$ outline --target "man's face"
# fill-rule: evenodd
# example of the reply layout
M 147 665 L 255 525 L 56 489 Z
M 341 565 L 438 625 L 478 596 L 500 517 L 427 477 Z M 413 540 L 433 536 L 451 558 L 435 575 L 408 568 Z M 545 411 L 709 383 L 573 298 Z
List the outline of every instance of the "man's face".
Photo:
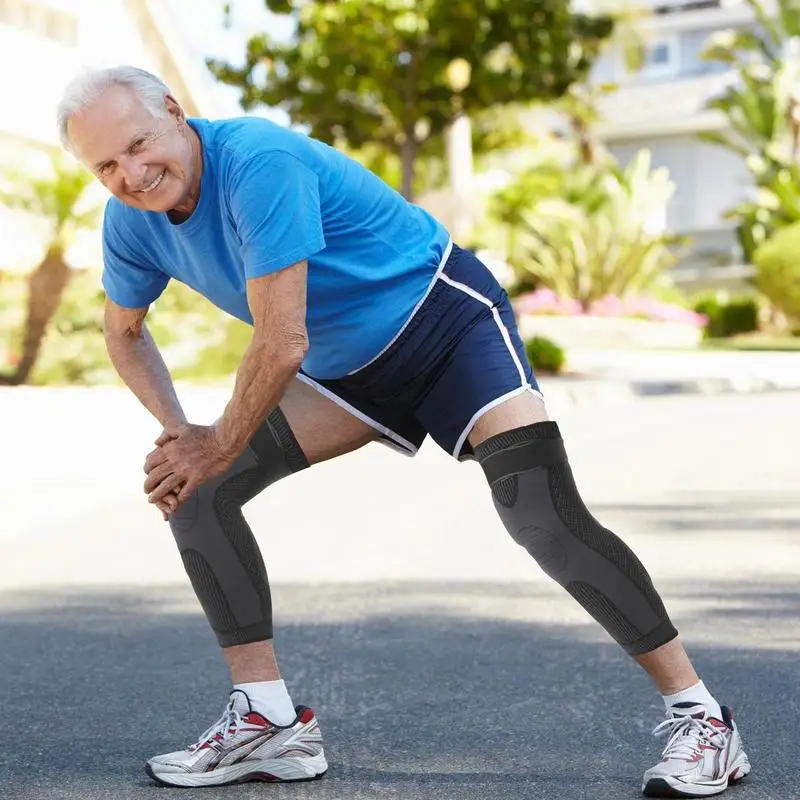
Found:
M 185 203 L 199 181 L 191 141 L 193 135 L 178 104 L 168 95 L 164 102 L 170 116 L 163 118 L 153 117 L 134 92 L 125 87 L 115 86 L 106 90 L 91 106 L 71 116 L 68 123 L 68 134 L 75 150 L 84 162 L 113 194 L 124 203 L 139 209 L 155 212 L 165 212 Z

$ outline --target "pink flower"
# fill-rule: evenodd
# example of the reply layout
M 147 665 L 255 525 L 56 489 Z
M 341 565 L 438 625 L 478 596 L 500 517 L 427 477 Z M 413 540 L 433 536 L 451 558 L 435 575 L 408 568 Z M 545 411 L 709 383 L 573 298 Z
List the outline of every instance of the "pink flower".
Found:
M 534 291 L 515 297 L 514 304 L 518 314 L 559 314 L 574 315 L 582 313 L 581 305 L 577 300 L 566 298 L 560 298 L 550 289 L 538 289 Z
M 636 318 L 658 321 L 686 324 L 701 328 L 707 324 L 707 317 L 692 310 L 676 305 L 659 301 L 647 296 L 629 295 L 622 297 L 610 294 L 590 303 L 586 311 L 577 300 L 558 297 L 552 290 L 543 288 L 518 296 L 513 302 L 517 313 L 524 315 L 588 315 L 617 318 Z

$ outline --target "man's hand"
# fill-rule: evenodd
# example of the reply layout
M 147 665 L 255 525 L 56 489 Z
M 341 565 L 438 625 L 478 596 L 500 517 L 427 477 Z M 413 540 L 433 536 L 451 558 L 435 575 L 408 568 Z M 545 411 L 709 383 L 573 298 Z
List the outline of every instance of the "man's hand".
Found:
M 148 455 L 143 468 L 148 476 L 143 486 L 150 502 L 158 505 L 165 514 L 163 504 L 168 501 L 171 492 L 178 502 L 171 512 L 186 501 L 201 484 L 225 471 L 234 461 L 235 455 L 224 453 L 220 445 L 215 427 L 186 424 L 181 424 L 164 430 L 156 441 L 157 448 Z
M 161 512 L 164 521 L 168 521 L 170 515 L 178 506 L 177 494 L 179 490 L 169 493 L 164 499 L 154 504 Z

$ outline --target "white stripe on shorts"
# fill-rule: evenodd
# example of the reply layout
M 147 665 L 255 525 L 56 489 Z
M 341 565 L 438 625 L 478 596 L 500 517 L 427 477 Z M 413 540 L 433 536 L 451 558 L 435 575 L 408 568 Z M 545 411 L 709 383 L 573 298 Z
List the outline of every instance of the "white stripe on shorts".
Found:
M 460 435 L 456 443 L 452 456 L 457 459 L 466 439 L 477 421 L 488 411 L 500 405 L 506 401 L 528 390 L 534 391 L 527 383 L 526 384 L 516 388 L 491 401 L 478 410 L 470 420 L 465 428 Z
M 492 400 L 476 412 L 458 438 L 452 456 L 457 458 L 468 436 L 478 419 L 491 409 L 516 396 L 528 390 L 543 399 L 541 392 L 533 389 L 528 382 L 523 365 L 511 341 L 509 332 L 503 322 L 498 310 L 490 300 L 467 285 L 454 280 L 443 274 L 440 279 L 490 308 L 492 312 L 493 317 L 520 377 L 520 386 Z
M 405 438 L 369 417 L 361 411 L 344 400 L 332 391 L 323 386 L 304 374 L 298 373 L 296 377 L 301 381 L 310 386 L 360 420 L 390 439 L 390 442 L 381 442 L 407 455 L 414 456 L 419 449 Z

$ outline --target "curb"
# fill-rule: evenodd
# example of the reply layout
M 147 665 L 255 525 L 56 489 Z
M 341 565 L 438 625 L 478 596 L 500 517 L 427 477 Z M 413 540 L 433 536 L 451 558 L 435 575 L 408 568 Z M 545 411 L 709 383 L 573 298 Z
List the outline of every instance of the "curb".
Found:
M 668 397 L 702 397 L 759 394 L 800 391 L 800 377 L 793 380 L 745 376 L 729 377 L 715 377 L 688 379 L 665 379 L 651 380 L 633 377 L 626 378 L 622 377 L 612 378 L 543 376 L 538 380 L 546 401 L 551 399 L 557 402 L 566 402 L 572 405 L 584 405 L 588 403 L 614 403 Z

